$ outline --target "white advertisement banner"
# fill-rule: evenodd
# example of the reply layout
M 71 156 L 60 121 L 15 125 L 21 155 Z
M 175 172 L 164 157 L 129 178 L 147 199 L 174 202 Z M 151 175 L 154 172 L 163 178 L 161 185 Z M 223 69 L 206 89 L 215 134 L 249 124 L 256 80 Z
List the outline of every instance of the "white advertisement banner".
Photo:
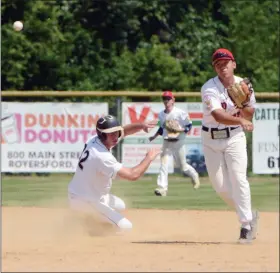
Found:
M 147 144 L 133 145 L 127 144 L 123 144 L 122 147 L 122 162 L 125 167 L 133 167 L 140 163 L 142 161 L 151 145 Z M 159 172 L 160 164 L 160 157 L 158 156 L 149 167 L 146 172 L 147 173 L 157 173 Z M 173 173 L 174 171 L 172 158 L 169 159 L 170 165 L 169 163 L 168 171 L 169 173 Z M 157 147 L 161 148 L 161 144 L 154 144 L 153 147 Z
M 279 119 L 280 115 L 279 104 L 275 103 L 259 103 L 255 111 L 254 118 L 253 123 L 254 121 L 253 142 L 253 173 L 258 174 L 279 174 L 279 167 L 280 163 L 279 154 Z
M 96 132 L 95 125 L 99 117 L 108 114 L 108 103 L 26 103 L 2 102 L 1 129 L 1 172 L 74 172 L 81 152 L 85 143 L 90 136 Z
M 145 103 L 140 102 L 136 103 L 122 103 L 122 120 L 123 126 L 130 123 L 141 122 L 147 121 L 158 120 L 158 115 L 160 111 L 164 110 L 164 106 L 163 103 Z M 193 128 L 188 135 L 191 138 L 201 138 L 201 122 L 203 114 L 202 109 L 202 103 L 191 103 L 177 102 L 175 106 L 188 112 L 193 123 Z M 148 134 L 143 131 L 141 131 L 133 135 L 128 136 L 127 138 L 133 138 L 137 137 L 137 138 L 141 137 L 146 138 L 153 135 L 158 129 L 158 127 L 153 128 Z
M 188 112 L 193 123 L 193 128 L 187 135 L 186 140 L 186 161 L 195 167 L 200 171 L 198 168 L 205 170 L 205 165 L 201 147 L 201 128 L 202 114 L 202 103 L 189 103 L 177 102 L 175 106 Z M 133 135 L 127 136 L 122 145 L 122 162 L 126 167 L 130 167 L 134 166 L 142 160 L 146 153 L 147 149 L 154 147 L 161 147 L 163 141 L 161 136 L 160 136 L 150 143 L 148 138 L 156 133 L 159 127 L 157 126 L 148 133 L 141 131 Z M 145 103 L 140 102 L 136 103 L 122 103 L 122 124 L 124 125 L 137 122 L 143 122 L 147 121 L 158 120 L 158 113 L 164 109 L 163 103 Z M 158 173 L 160 165 L 160 158 L 158 157 L 150 166 L 146 173 Z M 169 157 L 169 172 L 171 173 L 174 171 L 173 158 Z M 187 157 L 188 153 L 190 157 Z

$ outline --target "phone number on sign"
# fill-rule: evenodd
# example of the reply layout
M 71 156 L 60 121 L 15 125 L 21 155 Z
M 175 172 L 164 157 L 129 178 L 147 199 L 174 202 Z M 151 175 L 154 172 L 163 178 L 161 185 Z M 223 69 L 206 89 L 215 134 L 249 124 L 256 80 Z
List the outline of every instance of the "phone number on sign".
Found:
M 270 156 L 269 158 L 268 156 L 267 162 L 267 166 L 270 168 L 280 168 L 280 157 L 276 157 Z

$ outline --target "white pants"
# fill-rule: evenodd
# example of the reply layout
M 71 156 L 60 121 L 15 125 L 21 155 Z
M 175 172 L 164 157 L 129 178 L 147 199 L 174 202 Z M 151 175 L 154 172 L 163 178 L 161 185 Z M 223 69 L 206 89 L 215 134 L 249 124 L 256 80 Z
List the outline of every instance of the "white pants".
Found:
M 100 200 L 92 201 L 88 201 L 84 200 L 78 196 L 70 193 L 68 194 L 69 204 L 71 209 L 98 217 L 102 221 L 104 221 L 115 225 L 121 229 L 127 230 L 132 228 L 132 223 L 126 218 L 118 212 L 125 209 L 125 204 L 123 200 L 116 196 L 111 194 L 104 195 Z
M 202 135 L 203 147 L 206 165 L 210 180 L 214 189 L 221 198 L 230 206 L 236 210 L 241 224 L 247 224 L 252 220 L 251 201 L 251 196 L 249 183 L 247 179 L 247 156 L 246 137 L 241 127 L 230 131 L 230 137 L 227 139 L 212 139 L 210 132 L 202 131 Z
M 162 152 L 160 156 L 161 163 L 160 168 L 159 174 L 157 180 L 157 184 L 159 188 L 162 188 L 166 190 L 168 189 L 168 166 L 169 156 L 173 156 L 175 163 L 176 167 L 177 166 L 181 168 L 182 172 L 191 177 L 198 176 L 198 174 L 194 168 L 186 162 L 186 156 L 185 145 L 184 140 L 179 140 L 176 142 L 169 142 L 165 140 L 164 140 L 162 148 Z

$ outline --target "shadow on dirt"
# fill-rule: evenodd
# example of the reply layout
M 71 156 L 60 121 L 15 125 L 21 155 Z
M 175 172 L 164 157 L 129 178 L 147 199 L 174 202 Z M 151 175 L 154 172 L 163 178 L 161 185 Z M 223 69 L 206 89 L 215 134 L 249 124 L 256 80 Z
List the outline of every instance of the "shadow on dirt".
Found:
M 176 244 L 193 245 L 213 245 L 230 244 L 237 244 L 237 242 L 207 242 L 189 241 L 134 241 L 130 243 L 137 244 Z

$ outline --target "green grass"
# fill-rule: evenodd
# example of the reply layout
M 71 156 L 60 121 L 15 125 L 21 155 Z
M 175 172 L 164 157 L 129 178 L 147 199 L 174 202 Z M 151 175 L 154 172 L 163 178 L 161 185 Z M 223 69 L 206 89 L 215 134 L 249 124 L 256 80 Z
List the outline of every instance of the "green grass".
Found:
M 169 189 L 168 196 L 164 198 L 158 197 L 153 194 L 153 191 L 156 186 L 156 176 L 152 175 L 143 177 L 143 179 L 134 182 L 124 181 L 114 181 L 112 191 L 112 193 L 124 199 L 128 208 L 147 208 L 170 209 L 186 209 L 209 210 L 223 210 L 229 208 L 220 199 L 213 190 L 207 177 L 201 178 L 202 185 L 199 190 L 193 190 L 189 178 L 185 178 L 180 176 L 170 176 Z M 45 177 L 43 176 L 2 176 L 2 206 L 41 206 L 45 207 L 54 204 L 67 205 L 67 186 L 72 176 L 63 174 L 54 174 Z M 261 176 L 259 177 L 250 177 L 253 207 L 257 208 L 262 211 L 279 211 L 279 177 Z

